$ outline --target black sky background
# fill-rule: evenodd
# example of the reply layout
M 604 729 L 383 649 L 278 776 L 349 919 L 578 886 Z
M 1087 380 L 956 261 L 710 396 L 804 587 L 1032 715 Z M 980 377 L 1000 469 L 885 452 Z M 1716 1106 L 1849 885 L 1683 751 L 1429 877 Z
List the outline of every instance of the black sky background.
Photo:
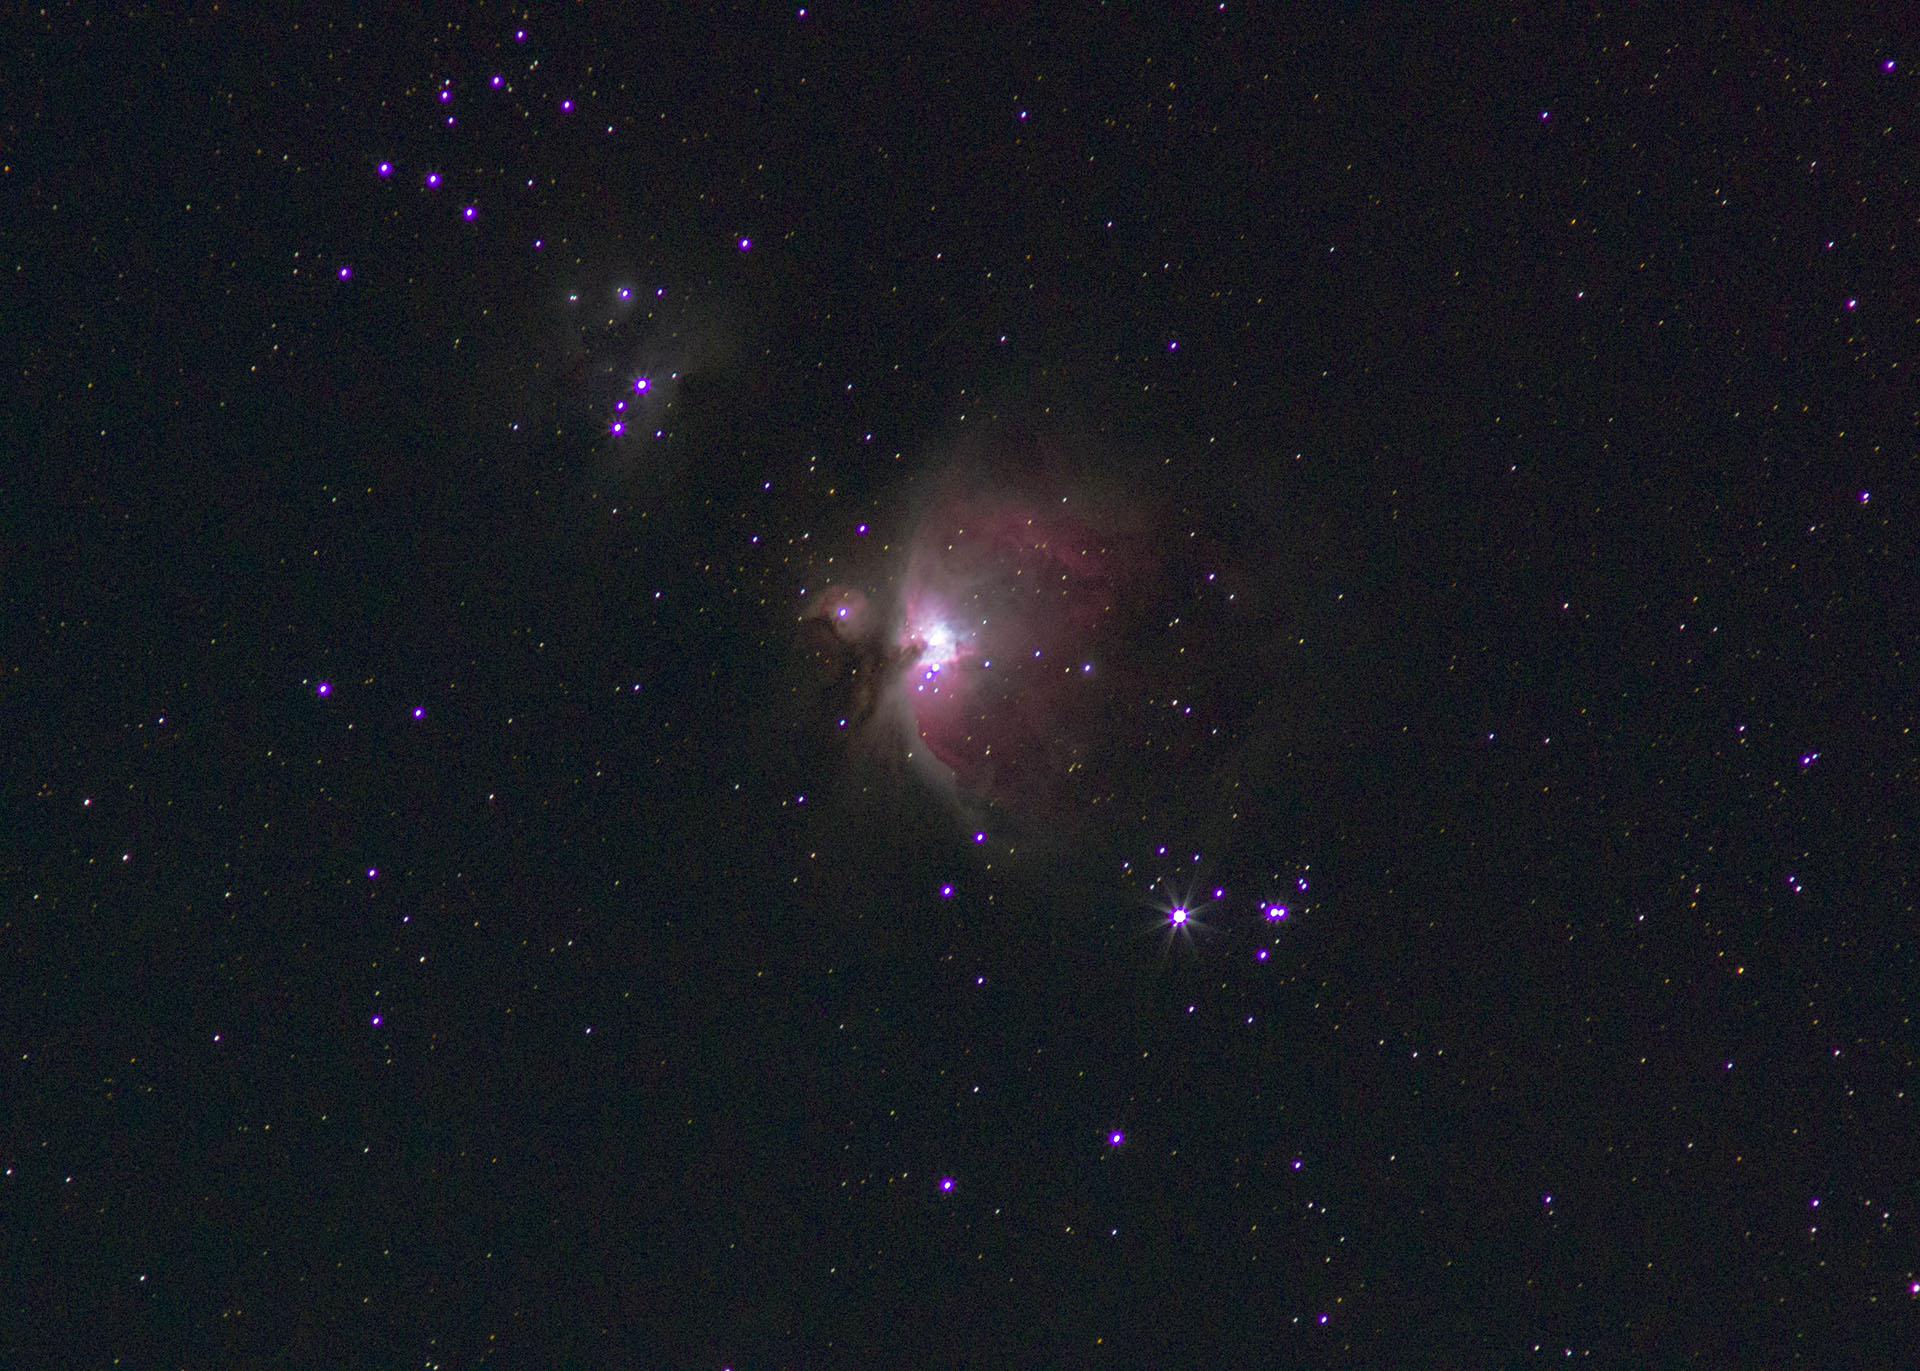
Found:
M 1905 1365 L 1916 1353 L 1914 783 L 1915 67 L 1896 30 L 1757 7 L 1665 14 L 1356 5 L 1293 14 L 1172 7 L 500 9 L 356 15 L 61 11 L 14 21 L 5 95 L 4 535 L 0 1357 L 12 1365 L 1113 1366 Z M 898 549 L 943 458 L 999 424 L 1068 444 L 1159 530 L 1196 530 L 1265 616 L 1195 631 L 1195 676 L 1230 735 L 1184 765 L 1153 766 L 1160 734 L 1114 739 L 1140 820 L 988 863 L 937 795 L 851 758 L 797 631 L 799 589 L 887 566 L 848 526 Z M 614 442 L 581 358 L 642 345 L 688 363 L 666 440 Z M 1156 843 L 1205 847 L 1211 935 L 1169 943 L 1144 898 Z M 627 277 L 688 301 L 683 333 L 629 324 L 582 342 L 560 301 Z M 1305 871 L 1313 888 L 1276 938 L 1254 906 Z M 481 83 L 500 69 L 526 94 L 489 106 Z M 441 82 L 454 83 L 461 133 L 439 128 Z

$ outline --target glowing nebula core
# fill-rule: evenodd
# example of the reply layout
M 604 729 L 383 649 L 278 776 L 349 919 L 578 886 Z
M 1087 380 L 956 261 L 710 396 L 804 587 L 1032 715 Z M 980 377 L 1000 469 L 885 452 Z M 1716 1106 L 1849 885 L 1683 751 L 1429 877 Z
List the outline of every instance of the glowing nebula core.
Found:
M 1264 595 L 1233 552 L 1163 490 L 1122 483 L 1093 461 L 1052 457 L 1044 443 L 1015 438 L 960 453 L 934 477 L 904 539 L 850 545 L 841 579 L 803 592 L 801 638 L 824 692 L 820 717 L 849 742 L 849 757 L 872 777 L 896 771 L 913 774 L 953 803 L 975 839 L 999 823 L 1023 846 L 1096 843 L 1131 830 L 1147 814 L 1213 825 L 1245 751 L 1244 723 L 1285 687 L 1293 616 Z
M 1115 592 L 1129 560 L 1115 537 L 1057 507 L 1000 496 L 952 500 L 928 513 L 915 537 L 904 580 L 893 652 L 903 664 L 898 684 L 920 740 L 970 796 L 1029 814 L 1053 808 L 1088 768 L 1093 722 L 1101 713 L 1103 633 L 1113 617 Z

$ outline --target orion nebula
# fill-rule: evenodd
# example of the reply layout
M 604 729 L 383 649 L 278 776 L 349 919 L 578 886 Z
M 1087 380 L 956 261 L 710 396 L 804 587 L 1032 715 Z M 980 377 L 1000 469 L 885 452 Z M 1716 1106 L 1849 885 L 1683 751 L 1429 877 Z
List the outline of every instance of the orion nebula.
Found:
M 897 686 L 919 742 L 968 795 L 1018 814 L 1050 813 L 1096 777 L 1092 724 L 1106 712 L 1115 636 L 1128 620 L 1126 598 L 1140 586 L 1145 568 L 1118 533 L 1074 512 L 1070 496 L 1050 501 L 1002 493 L 977 493 L 940 500 L 923 518 L 908 555 L 890 647 L 901 670 Z
M 854 569 L 805 596 L 803 614 L 809 639 L 838 689 L 833 718 L 864 757 L 892 759 L 953 799 L 967 821 L 997 820 L 1029 833 L 1069 836 L 1151 802 L 1158 807 L 1208 765 L 1207 744 L 1230 741 L 1233 702 L 1217 678 L 1223 641 L 1247 641 L 1251 626 L 1226 621 L 1248 602 L 1219 543 L 1177 526 L 1166 501 L 1127 491 L 1033 453 L 1036 444 L 1002 438 L 991 460 L 969 455 L 932 480 L 904 542 L 846 558 Z

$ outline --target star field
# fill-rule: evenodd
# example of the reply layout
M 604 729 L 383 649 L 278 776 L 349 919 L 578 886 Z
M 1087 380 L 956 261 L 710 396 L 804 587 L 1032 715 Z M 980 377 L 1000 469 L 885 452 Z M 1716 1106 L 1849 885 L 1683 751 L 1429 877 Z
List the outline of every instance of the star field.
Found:
M 859 1366 L 1905 1365 L 1920 1344 L 1915 855 L 1914 256 L 1920 221 L 1913 71 L 1898 29 L 1786 16 L 1347 8 L 1291 17 L 1239 6 L 891 12 L 476 6 L 453 15 L 36 14 L 22 20 L 0 184 L 13 208 L 4 570 L 15 627 L 0 649 L 0 725 L 10 745 L 0 867 L 7 988 L 0 1024 L 0 1361 L 8 1365 Z

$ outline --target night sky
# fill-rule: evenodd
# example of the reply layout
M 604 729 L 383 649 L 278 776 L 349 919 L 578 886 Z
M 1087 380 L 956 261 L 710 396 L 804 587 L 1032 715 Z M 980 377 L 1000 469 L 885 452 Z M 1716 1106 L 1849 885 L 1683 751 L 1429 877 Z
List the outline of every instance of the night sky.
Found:
M 1 316 L 10 378 L 0 401 L 0 1362 L 9 1367 L 872 1368 L 1920 1365 L 1920 941 L 1915 898 L 1920 55 L 1897 25 L 1799 24 L 1785 8 L 1341 5 L 1259 10 L 1231 5 L 578 6 L 40 11 L 14 19 L 0 98 Z

